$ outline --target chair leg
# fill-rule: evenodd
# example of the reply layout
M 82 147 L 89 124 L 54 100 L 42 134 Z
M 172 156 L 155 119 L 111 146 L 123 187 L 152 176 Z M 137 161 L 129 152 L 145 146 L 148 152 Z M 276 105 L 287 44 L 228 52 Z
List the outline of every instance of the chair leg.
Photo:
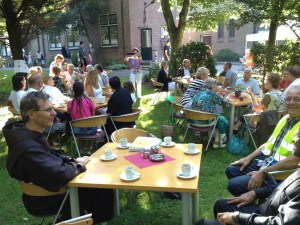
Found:
M 184 135 L 182 143 L 184 143 L 185 139 L 188 129 L 189 128 L 187 128 Z
M 69 189 L 66 193 L 61 205 L 59 209 L 53 222 L 52 225 L 55 225 L 58 218 L 62 210 L 67 199 L 69 195 Z
M 156 97 L 153 102 L 153 106 L 154 105 L 160 93 L 160 90 L 159 92 L 156 96 Z

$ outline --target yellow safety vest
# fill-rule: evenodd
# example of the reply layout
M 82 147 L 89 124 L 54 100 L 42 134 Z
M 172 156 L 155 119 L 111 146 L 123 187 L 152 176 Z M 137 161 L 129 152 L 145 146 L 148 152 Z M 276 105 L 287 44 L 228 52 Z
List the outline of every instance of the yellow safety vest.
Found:
M 300 121 L 294 125 L 287 133 L 284 137 L 279 146 L 274 156 L 274 160 L 279 161 L 280 161 L 286 158 L 293 152 L 294 148 L 294 143 L 293 139 L 297 134 L 298 129 L 300 125 Z M 264 148 L 262 151 L 263 155 L 270 156 L 272 152 L 276 138 L 278 137 L 286 123 L 289 115 L 286 115 L 280 120 L 272 134 L 266 143 Z

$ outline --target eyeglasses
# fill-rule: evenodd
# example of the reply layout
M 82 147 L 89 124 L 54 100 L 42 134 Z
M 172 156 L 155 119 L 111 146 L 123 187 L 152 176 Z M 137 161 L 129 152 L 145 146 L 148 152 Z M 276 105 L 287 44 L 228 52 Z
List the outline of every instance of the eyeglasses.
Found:
M 39 111 L 51 113 L 53 111 L 55 111 L 53 107 L 48 108 L 43 110 L 36 110 L 34 111 Z
M 288 98 L 285 98 L 285 102 L 289 103 L 292 102 L 293 99 L 293 102 L 300 103 L 300 98 L 298 97 L 293 97 L 295 98 L 290 97 L 286 97 Z

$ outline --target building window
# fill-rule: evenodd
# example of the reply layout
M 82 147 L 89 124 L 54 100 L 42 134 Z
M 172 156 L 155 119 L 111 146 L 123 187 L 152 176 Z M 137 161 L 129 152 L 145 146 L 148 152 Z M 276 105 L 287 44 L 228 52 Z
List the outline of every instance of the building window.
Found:
M 66 33 L 68 45 L 69 48 L 77 48 L 80 44 L 80 38 L 79 31 L 70 30 L 69 29 Z
M 235 32 L 234 19 L 230 19 L 229 24 L 229 39 L 235 39 Z
M 101 45 L 104 46 L 114 46 L 118 45 L 118 40 L 117 21 L 117 15 L 115 14 L 111 14 L 107 15 L 102 15 L 100 16 L 101 32 Z
M 162 26 L 161 29 L 161 37 L 162 39 L 169 38 L 169 36 L 166 26 Z
M 218 27 L 218 39 L 223 39 L 224 37 L 224 24 L 219 24 Z
M 49 34 L 49 48 L 52 49 L 60 48 L 62 47 L 61 44 L 61 39 L 60 35 L 53 34 Z

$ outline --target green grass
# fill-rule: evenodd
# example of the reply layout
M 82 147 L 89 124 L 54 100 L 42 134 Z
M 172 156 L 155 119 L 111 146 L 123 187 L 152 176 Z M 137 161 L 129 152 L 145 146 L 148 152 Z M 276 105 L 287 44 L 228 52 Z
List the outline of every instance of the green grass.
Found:
M 120 195 L 121 215 L 108 223 L 108 225 L 134 225 L 138 224 L 149 225 L 177 225 L 181 224 L 181 202 L 162 198 L 160 194 L 156 192 L 136 191 L 127 191 L 123 190 Z M 199 184 L 199 199 L 200 209 L 199 214 L 200 218 L 213 218 L 212 210 L 214 203 L 217 199 L 229 197 L 231 195 L 226 191 L 227 179 L 223 171 L 227 165 L 239 157 L 229 154 L 225 149 L 213 149 L 211 148 L 207 154 L 202 156 Z M 9 176 L 6 170 L 7 147 L 4 138 L 0 132 L 0 181 L 1 185 L 0 200 L 1 204 L 0 217 L 0 224 L 12 225 L 27 224 L 38 224 L 40 219 L 30 216 L 26 211 L 23 205 L 19 188 L 16 181 Z M 160 138 L 160 129 L 162 124 L 166 124 L 170 111 L 169 105 L 163 101 L 163 96 L 154 106 L 152 103 L 157 93 L 153 93 L 153 88 L 149 87 L 148 84 L 143 84 L 143 98 L 137 101 L 135 105 L 143 110 L 137 123 L 138 127 L 149 131 Z M 8 94 L 11 89 L 10 83 L 11 81 L 12 71 L 0 71 L 0 92 Z M 1 127 L 10 115 L 5 106 L 0 107 L 0 123 Z M 200 143 L 200 140 L 195 137 L 192 133 L 189 133 L 186 142 L 191 142 Z M 184 132 L 184 128 L 176 132 L 176 141 L 181 142 Z M 123 83 L 127 78 L 122 77 L 121 79 Z M 64 148 L 69 148 L 67 143 Z M 69 143 L 65 138 L 64 142 Z

